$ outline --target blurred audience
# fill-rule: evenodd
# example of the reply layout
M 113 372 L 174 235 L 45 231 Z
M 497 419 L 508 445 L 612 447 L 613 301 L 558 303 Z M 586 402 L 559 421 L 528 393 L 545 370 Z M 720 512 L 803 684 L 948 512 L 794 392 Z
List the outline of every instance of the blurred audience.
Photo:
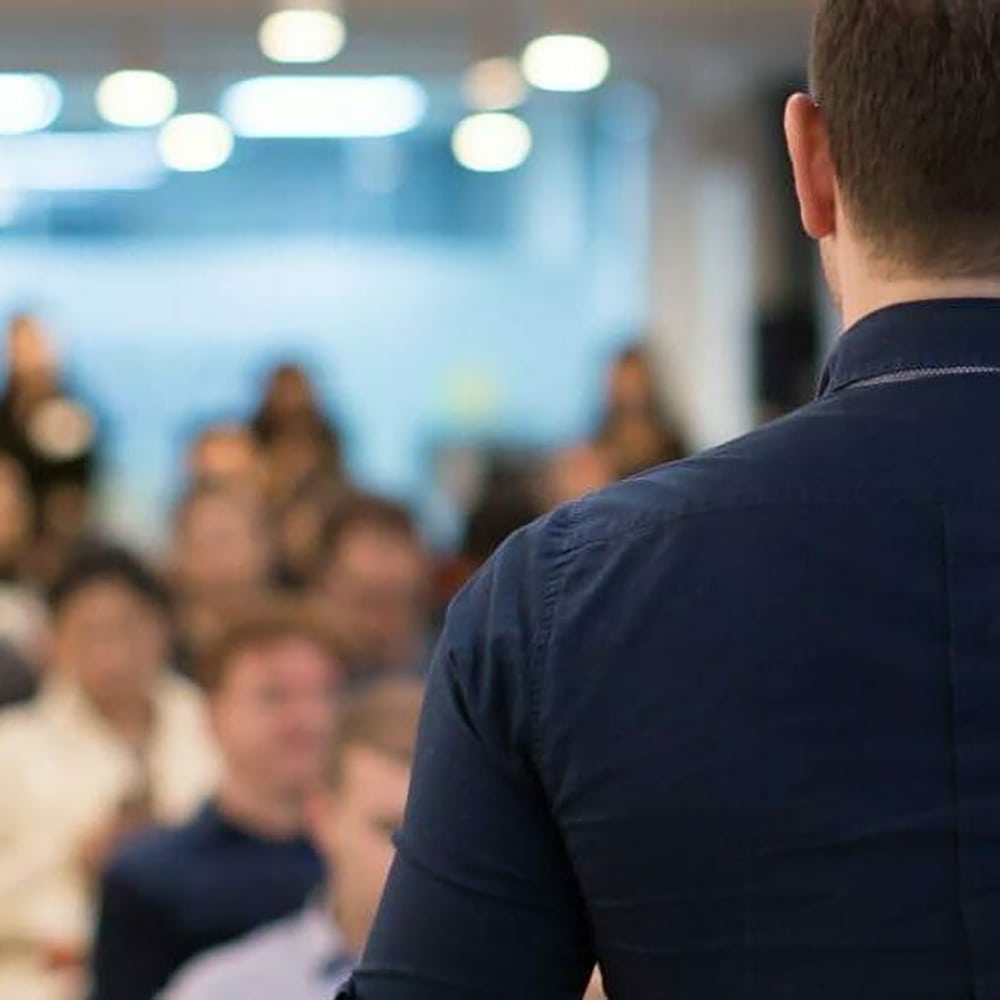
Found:
M 194 956 L 298 910 L 322 880 L 321 860 L 306 836 L 306 804 L 320 785 L 324 751 L 333 729 L 339 666 L 325 630 L 299 608 L 272 603 L 232 625 L 202 662 L 199 673 L 209 699 L 211 721 L 224 763 L 219 794 L 186 824 L 135 839 L 116 856 L 105 874 L 94 962 L 95 1000 L 153 1000 L 177 969 Z
M 209 482 L 193 488 L 175 510 L 174 533 L 169 576 L 175 592 L 183 662 L 187 669 L 218 638 L 226 622 L 249 602 L 257 601 L 271 588 L 273 551 L 265 509 L 257 494 L 232 486 Z
M 96 549 L 77 555 L 53 586 L 50 599 L 53 626 L 51 657 L 40 696 L 28 705 L 0 714 L 0 949 L 0 996 L 20 1000 L 60 1000 L 78 995 L 92 924 L 93 889 L 107 858 L 126 837 L 155 822 L 183 820 L 213 787 L 217 765 L 200 693 L 165 667 L 169 645 L 169 600 L 161 582 L 124 550 Z
M 679 436 L 667 418 L 652 362 L 645 347 L 637 345 L 628 348 L 619 354 L 609 371 L 605 393 L 605 409 L 595 442 L 606 454 L 615 478 L 624 479 L 656 466 L 683 458 L 686 451 Z
M 660 465 L 685 458 L 686 450 L 681 438 L 667 417 L 652 364 L 644 346 L 634 345 L 622 351 L 614 360 L 607 373 L 602 414 L 597 431 L 591 441 L 558 451 L 550 458 L 542 487 L 542 499 L 546 508 L 551 509 L 607 487 L 616 482 Z
M 360 957 L 372 924 L 393 856 L 392 836 L 402 823 L 423 690 L 415 681 L 398 680 L 379 683 L 347 702 L 327 755 L 322 785 L 308 805 L 309 830 L 325 861 L 326 885 L 300 913 L 265 928 L 232 945 L 209 953 L 185 968 L 165 995 L 165 1000 L 331 1000 Z
M 272 372 L 266 383 L 263 402 L 251 425 L 261 448 L 264 462 L 267 497 L 273 509 L 278 510 L 306 484 L 325 484 L 344 480 L 340 435 L 322 410 L 308 372 L 299 365 L 283 363 Z
M 316 588 L 326 601 L 329 621 L 343 652 L 351 681 L 366 682 L 388 674 L 419 672 L 424 666 L 429 645 L 429 622 L 431 587 L 430 561 L 409 511 L 390 501 L 372 496 L 355 496 L 341 503 L 326 524 L 316 568 Z
M 11 584 L 0 584 L 0 709 L 29 700 L 37 693 L 42 677 L 42 671 L 49 658 L 50 636 L 48 612 L 43 600 L 31 590 Z
M 86 533 L 90 511 L 90 498 L 98 465 L 98 422 L 94 412 L 68 392 L 62 381 L 58 359 L 53 342 L 37 318 L 24 314 L 13 317 L 8 334 L 8 376 L 0 404 L 0 451 L 15 458 L 27 478 L 33 497 L 40 540 L 36 559 L 37 567 L 50 581 L 57 574 L 65 556 Z
M 252 431 L 240 423 L 229 422 L 209 425 L 198 434 L 188 450 L 187 459 L 187 472 L 190 483 L 195 487 L 208 485 L 223 486 L 253 493 L 264 487 L 264 473 L 259 446 Z

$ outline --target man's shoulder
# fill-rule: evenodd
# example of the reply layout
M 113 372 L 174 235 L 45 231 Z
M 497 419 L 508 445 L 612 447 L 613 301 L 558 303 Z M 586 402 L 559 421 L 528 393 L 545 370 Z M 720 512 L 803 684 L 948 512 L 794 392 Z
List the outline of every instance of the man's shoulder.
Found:
M 824 486 L 817 482 L 815 469 L 816 439 L 828 431 L 830 424 L 814 419 L 824 408 L 819 402 L 736 439 L 682 461 L 661 466 L 572 503 L 549 516 L 554 534 L 558 534 L 564 550 L 570 551 L 596 543 L 642 538 L 643 534 L 697 515 L 720 514 L 780 503 L 807 501 L 812 497 L 824 495 Z
M 289 953 L 295 950 L 302 921 L 301 915 L 296 914 L 261 928 L 238 940 L 214 949 L 194 959 L 178 973 L 165 996 L 167 1000 L 227 1000 L 234 997 L 250 997 L 255 983 L 272 983 L 277 971 L 290 961 L 296 962 L 298 957 Z
M 130 839 L 117 851 L 108 868 L 105 877 L 106 884 L 113 886 L 149 887 L 153 885 L 170 887 L 178 877 L 182 876 L 186 862 L 203 841 L 203 818 L 199 815 L 180 825 L 157 828 Z

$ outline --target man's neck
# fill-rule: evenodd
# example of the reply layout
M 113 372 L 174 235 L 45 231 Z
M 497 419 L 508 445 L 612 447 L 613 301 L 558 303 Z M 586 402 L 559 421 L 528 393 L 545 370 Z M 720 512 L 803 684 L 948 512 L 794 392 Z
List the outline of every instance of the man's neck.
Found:
M 865 317 L 884 308 L 909 303 L 933 300 L 981 298 L 1000 298 L 1000 277 L 979 279 L 939 279 L 907 278 L 859 281 L 844 293 L 842 308 L 844 328 L 848 330 Z
M 303 835 L 304 828 L 304 801 L 302 796 L 288 795 L 284 796 L 263 794 L 260 790 L 230 775 L 224 780 L 218 799 L 218 808 L 223 817 L 234 825 L 247 832 L 266 840 L 283 841 L 293 840 Z
M 340 936 L 347 954 L 357 959 L 362 956 L 370 929 L 370 920 L 355 913 L 345 900 L 338 897 L 336 885 L 332 884 L 326 892 L 327 910 Z
M 137 752 L 143 752 L 152 737 L 155 720 L 154 700 L 152 696 L 101 700 L 88 693 L 86 696 L 94 709 L 115 732 L 131 747 Z

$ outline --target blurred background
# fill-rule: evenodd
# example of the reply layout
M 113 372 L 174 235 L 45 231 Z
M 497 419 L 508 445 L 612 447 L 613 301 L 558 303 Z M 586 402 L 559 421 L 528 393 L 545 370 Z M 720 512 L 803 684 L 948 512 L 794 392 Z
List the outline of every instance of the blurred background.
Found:
M 392 851 L 390 833 L 399 824 L 423 675 L 450 598 L 512 531 L 558 504 L 738 435 L 807 401 L 835 326 L 811 248 L 801 235 L 780 126 L 786 95 L 803 84 L 811 2 L 789 0 L 0 0 L 0 406 L 0 995 L 17 1000 L 329 1000 L 361 952 Z M 387 747 L 391 758 L 370 775 L 352 752 Z M 356 815 L 373 789 L 386 797 L 380 815 Z M 404 677 L 412 687 L 351 702 Z M 245 951 L 215 953 L 253 932 Z
M 258 412 L 267 372 L 281 362 L 305 366 L 320 408 L 339 433 L 345 470 L 355 482 L 411 503 L 435 547 L 454 546 L 470 501 L 495 459 L 521 462 L 590 437 L 602 420 L 607 367 L 620 348 L 646 340 L 663 411 L 690 448 L 715 444 L 801 401 L 810 391 L 825 326 L 811 256 L 800 242 L 780 140 L 781 99 L 802 79 L 810 4 L 805 0 L 462 0 L 374 0 L 342 4 L 245 0 L 2 0 L 0 15 L 0 311 L 37 318 L 65 389 L 87 407 L 99 432 L 90 479 L 94 517 L 116 534 L 149 548 L 163 541 L 165 514 L 183 486 L 184 453 L 193 435 L 207 423 L 248 421 Z M 577 46 L 536 40 L 555 34 L 586 36 Z

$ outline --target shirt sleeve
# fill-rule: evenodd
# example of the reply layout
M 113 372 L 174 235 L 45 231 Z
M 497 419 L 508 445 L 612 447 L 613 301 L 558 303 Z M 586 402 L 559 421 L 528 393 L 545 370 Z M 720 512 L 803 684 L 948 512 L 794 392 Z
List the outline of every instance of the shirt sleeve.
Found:
M 536 711 L 541 664 L 557 601 L 562 553 L 560 528 L 548 519 L 515 536 L 454 604 L 431 668 L 408 808 L 395 863 L 362 966 L 344 995 L 366 1000 L 471 1000 L 491 997 L 524 1000 L 580 1000 L 594 965 L 592 940 L 576 881 L 539 777 Z
M 93 958 L 93 1000 L 154 1000 L 178 965 L 175 955 L 176 935 L 162 905 L 153 900 L 141 888 L 137 879 L 120 857 L 103 877 L 99 914 Z

